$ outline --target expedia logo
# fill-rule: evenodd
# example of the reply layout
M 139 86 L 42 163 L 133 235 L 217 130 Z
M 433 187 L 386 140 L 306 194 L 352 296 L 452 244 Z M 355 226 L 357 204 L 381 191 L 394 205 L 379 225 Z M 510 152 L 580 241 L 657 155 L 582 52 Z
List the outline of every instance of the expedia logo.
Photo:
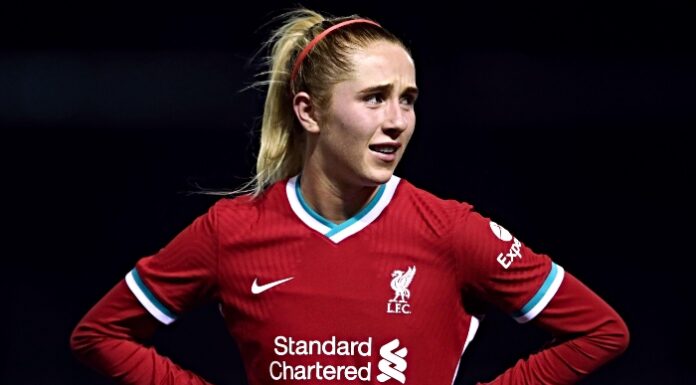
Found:
M 521 243 L 514 237 L 514 241 L 510 248 L 508 252 L 504 254 L 501 252 L 497 257 L 497 261 L 504 267 L 502 268 L 508 269 L 513 262 L 515 258 L 522 258 L 521 249 Z
M 508 269 L 513 262 L 515 258 L 522 258 L 521 249 L 521 243 L 517 239 L 513 237 L 511 233 L 503 227 L 492 221 L 489 223 L 491 230 L 496 237 L 502 241 L 506 242 L 513 241 L 513 243 L 507 253 L 501 253 L 497 256 L 497 260 L 504 269 Z
M 513 237 L 510 232 L 503 227 L 492 221 L 490 221 L 490 227 L 494 235 L 499 239 L 505 242 L 507 242 L 513 239 Z
M 404 372 L 407 366 L 407 361 L 403 358 L 407 356 L 408 351 L 406 347 L 396 350 L 399 346 L 400 343 L 398 339 L 394 339 L 381 347 L 380 352 L 381 359 L 378 365 L 379 370 L 383 372 L 376 377 L 379 382 L 384 382 L 393 379 L 403 384 L 404 384 L 406 380 Z

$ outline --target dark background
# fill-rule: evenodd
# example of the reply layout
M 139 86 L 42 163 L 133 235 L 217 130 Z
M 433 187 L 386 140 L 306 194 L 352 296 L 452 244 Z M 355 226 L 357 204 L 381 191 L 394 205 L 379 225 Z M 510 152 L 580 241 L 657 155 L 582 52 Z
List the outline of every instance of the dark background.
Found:
M 691 262 L 693 258 L 693 144 L 690 133 L 696 125 L 696 7 L 693 2 L 534 4 L 451 5 L 445 2 L 354 1 L 331 5 L 318 1 L 304 1 L 306 6 L 338 15 L 356 13 L 376 19 L 399 36 L 413 49 L 420 93 L 417 130 L 397 174 L 440 196 L 468 201 L 538 251 L 547 253 L 601 295 L 623 315 L 633 334 L 628 352 L 587 378 L 583 384 L 696 384 L 693 360 L 694 326 Z M 96 6 L 67 3 L 51 6 L 30 4 L 0 11 L 0 155 L 3 184 L 3 280 L 1 384 L 111 384 L 78 363 L 68 349 L 69 333 L 85 312 L 131 268 L 137 259 L 158 249 L 218 198 L 186 194 L 197 187 L 235 188 L 252 173 L 263 92 L 239 90 L 249 85 L 260 68 L 247 63 L 270 30 L 262 24 L 293 3 L 251 2 L 224 5 L 204 3 Z M 213 306 L 193 312 L 157 334 L 154 343 L 162 353 L 218 384 L 246 384 L 235 344 L 227 335 Z M 529 325 L 519 326 L 507 316 L 493 312 L 463 358 L 457 385 L 490 379 L 542 344 L 547 334 Z

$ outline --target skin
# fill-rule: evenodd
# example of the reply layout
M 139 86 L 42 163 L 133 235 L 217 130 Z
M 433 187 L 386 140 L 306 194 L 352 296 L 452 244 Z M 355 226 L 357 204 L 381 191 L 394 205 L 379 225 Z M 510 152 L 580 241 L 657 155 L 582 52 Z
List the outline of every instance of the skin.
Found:
M 325 112 L 312 107 L 311 96 L 305 92 L 296 93 L 293 102 L 295 113 L 307 133 L 307 141 L 301 183 L 301 191 L 308 204 L 323 217 L 335 223 L 340 223 L 353 216 L 370 201 L 378 186 L 389 180 L 402 157 L 415 128 L 416 119 L 414 105 L 417 94 L 414 62 L 404 48 L 391 42 L 380 41 L 355 51 L 350 55 L 354 70 L 347 80 L 337 83 L 332 90 L 331 104 Z M 385 159 L 370 149 L 370 145 L 396 142 L 400 145 L 393 160 Z

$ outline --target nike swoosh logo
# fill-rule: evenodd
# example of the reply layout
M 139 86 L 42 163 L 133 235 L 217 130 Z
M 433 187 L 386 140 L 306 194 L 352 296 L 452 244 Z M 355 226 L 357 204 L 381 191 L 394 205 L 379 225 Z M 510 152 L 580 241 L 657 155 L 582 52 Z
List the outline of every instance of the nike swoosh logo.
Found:
M 259 294 L 276 286 L 284 283 L 288 281 L 293 279 L 295 277 L 290 277 L 288 278 L 287 278 L 272 282 L 262 285 L 258 285 L 257 280 L 257 278 L 255 278 L 252 284 L 251 291 L 254 294 Z

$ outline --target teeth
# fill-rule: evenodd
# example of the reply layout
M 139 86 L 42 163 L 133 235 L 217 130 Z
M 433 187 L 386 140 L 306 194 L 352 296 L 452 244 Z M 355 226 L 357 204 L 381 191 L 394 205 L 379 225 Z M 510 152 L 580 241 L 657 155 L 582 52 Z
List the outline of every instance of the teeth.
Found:
M 391 154 L 395 152 L 396 150 L 394 147 L 390 146 L 370 146 L 370 148 L 374 151 L 387 154 Z

